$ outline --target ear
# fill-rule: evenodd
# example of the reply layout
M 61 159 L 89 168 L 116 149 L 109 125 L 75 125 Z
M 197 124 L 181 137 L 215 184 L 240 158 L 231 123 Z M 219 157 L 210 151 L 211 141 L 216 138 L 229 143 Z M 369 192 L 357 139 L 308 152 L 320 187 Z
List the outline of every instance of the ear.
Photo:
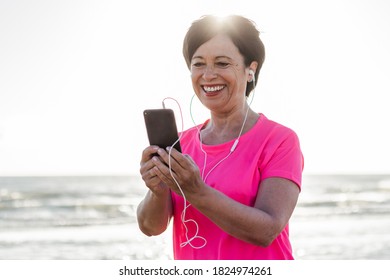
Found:
M 252 61 L 248 68 L 248 82 L 252 82 L 255 78 L 255 74 L 257 69 L 258 63 L 256 61 Z

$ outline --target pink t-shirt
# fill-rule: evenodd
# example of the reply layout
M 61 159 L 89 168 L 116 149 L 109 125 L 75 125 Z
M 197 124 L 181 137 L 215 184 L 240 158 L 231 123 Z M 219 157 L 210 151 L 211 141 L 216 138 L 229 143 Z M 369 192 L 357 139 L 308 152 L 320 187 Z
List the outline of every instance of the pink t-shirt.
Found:
M 238 202 L 250 206 L 254 205 L 260 182 L 268 177 L 280 177 L 288 179 L 296 183 L 301 188 L 301 176 L 303 168 L 303 159 L 297 135 L 290 129 L 267 119 L 262 113 L 255 126 L 249 131 L 242 135 L 236 148 L 232 154 L 211 171 L 206 180 L 206 184 L 220 191 Z M 287 225 L 278 237 L 266 248 L 250 244 L 227 234 L 191 205 L 186 212 L 186 219 L 194 219 L 199 227 L 198 235 L 206 239 L 207 243 L 203 248 L 195 249 L 188 245 L 181 247 L 182 243 L 187 241 L 186 236 L 186 230 L 181 219 L 184 203 L 183 198 L 173 193 L 173 213 L 174 217 L 173 236 L 174 259 L 197 259 L 201 260 L 210 259 L 236 259 L 240 260 L 249 259 L 293 259 L 291 245 L 289 239 L 289 230 Z M 191 156 L 198 166 L 201 172 L 204 165 L 205 154 L 201 151 L 198 129 L 194 127 L 182 133 L 181 144 L 183 153 Z M 206 174 L 222 159 L 227 156 L 235 140 L 217 145 L 202 145 L 207 154 Z M 187 223 L 189 237 L 194 236 L 196 229 L 193 223 Z M 192 240 L 193 246 L 201 246 L 204 242 L 200 239 Z

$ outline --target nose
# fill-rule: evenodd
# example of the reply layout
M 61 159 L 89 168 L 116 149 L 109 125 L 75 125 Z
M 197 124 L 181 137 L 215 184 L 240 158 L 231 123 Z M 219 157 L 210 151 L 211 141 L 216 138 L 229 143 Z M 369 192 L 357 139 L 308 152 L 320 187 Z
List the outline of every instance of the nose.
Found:
M 217 77 L 217 72 L 215 70 L 214 66 L 209 65 L 205 67 L 203 74 L 203 78 L 208 81 L 209 81 Z

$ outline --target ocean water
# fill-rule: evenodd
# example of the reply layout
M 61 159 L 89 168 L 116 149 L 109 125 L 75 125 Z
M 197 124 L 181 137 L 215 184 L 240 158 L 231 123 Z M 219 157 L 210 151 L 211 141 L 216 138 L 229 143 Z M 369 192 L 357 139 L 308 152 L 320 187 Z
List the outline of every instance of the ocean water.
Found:
M 158 237 L 146 237 L 137 228 L 135 210 L 146 190 L 138 176 L 97 176 L 95 177 L 0 177 L 0 260 L 29 259 L 54 259 L 93 260 L 106 259 L 116 260 L 123 259 L 172 259 L 170 230 Z M 296 259 L 368 259 L 390 259 L 390 175 L 304 175 L 302 191 L 297 207 L 290 222 L 290 235 Z

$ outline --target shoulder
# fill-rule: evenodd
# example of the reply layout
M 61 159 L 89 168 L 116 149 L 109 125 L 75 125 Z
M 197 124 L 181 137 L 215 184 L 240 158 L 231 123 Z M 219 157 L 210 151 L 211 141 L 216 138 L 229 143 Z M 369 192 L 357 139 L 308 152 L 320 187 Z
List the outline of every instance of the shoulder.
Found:
M 271 177 L 279 177 L 291 180 L 299 186 L 301 185 L 302 172 L 304 164 L 304 160 L 300 145 L 299 139 L 294 130 L 271 120 L 265 119 L 263 127 L 265 131 L 265 141 L 262 152 L 259 158 L 259 168 L 262 172 L 262 177 L 263 179 Z
M 268 119 L 265 115 L 261 114 L 259 121 L 260 122 L 258 128 L 258 133 L 268 141 L 275 142 L 273 141 L 279 142 L 290 141 L 295 142 L 299 142 L 298 136 L 294 130 L 290 128 L 275 121 Z

